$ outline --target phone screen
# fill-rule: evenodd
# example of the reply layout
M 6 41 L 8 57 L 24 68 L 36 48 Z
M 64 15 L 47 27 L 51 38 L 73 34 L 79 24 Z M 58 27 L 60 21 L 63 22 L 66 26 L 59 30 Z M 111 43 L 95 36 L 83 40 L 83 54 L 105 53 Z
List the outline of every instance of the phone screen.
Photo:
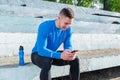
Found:
M 78 50 L 74 50 L 70 53 L 78 52 Z

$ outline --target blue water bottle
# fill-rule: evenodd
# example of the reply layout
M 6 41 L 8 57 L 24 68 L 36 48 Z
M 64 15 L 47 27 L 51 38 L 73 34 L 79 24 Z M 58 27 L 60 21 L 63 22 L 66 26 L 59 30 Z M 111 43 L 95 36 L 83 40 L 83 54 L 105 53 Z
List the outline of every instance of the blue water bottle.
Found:
M 22 66 L 24 65 L 24 50 L 23 46 L 20 46 L 19 49 L 19 65 Z

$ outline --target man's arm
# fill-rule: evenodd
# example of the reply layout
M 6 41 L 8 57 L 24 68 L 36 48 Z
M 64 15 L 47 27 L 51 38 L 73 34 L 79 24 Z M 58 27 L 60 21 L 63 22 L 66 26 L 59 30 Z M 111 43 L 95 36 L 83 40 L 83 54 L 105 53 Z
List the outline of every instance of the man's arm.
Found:
M 40 25 L 38 30 L 37 43 L 37 47 L 38 49 L 37 50 L 39 55 L 47 57 L 50 57 L 60 59 L 61 57 L 61 56 L 60 52 L 56 52 L 51 50 L 47 48 L 47 37 L 49 33 L 50 29 L 46 28 L 47 25 L 44 23 Z

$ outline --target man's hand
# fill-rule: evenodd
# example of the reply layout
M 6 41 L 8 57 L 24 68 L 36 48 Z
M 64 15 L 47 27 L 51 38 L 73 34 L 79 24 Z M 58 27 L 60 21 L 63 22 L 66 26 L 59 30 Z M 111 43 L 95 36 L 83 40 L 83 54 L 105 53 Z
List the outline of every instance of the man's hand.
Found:
M 75 59 L 76 57 L 76 53 L 69 50 L 64 50 L 61 54 L 61 59 L 65 60 L 69 60 L 70 61 Z

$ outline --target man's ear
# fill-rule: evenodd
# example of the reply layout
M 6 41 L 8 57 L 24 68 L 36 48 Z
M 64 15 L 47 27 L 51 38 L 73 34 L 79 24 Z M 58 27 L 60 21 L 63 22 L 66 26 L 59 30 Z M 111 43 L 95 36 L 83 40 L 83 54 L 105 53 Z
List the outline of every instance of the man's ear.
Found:
M 58 17 L 58 19 L 61 19 L 62 17 L 63 16 L 59 14 Z

